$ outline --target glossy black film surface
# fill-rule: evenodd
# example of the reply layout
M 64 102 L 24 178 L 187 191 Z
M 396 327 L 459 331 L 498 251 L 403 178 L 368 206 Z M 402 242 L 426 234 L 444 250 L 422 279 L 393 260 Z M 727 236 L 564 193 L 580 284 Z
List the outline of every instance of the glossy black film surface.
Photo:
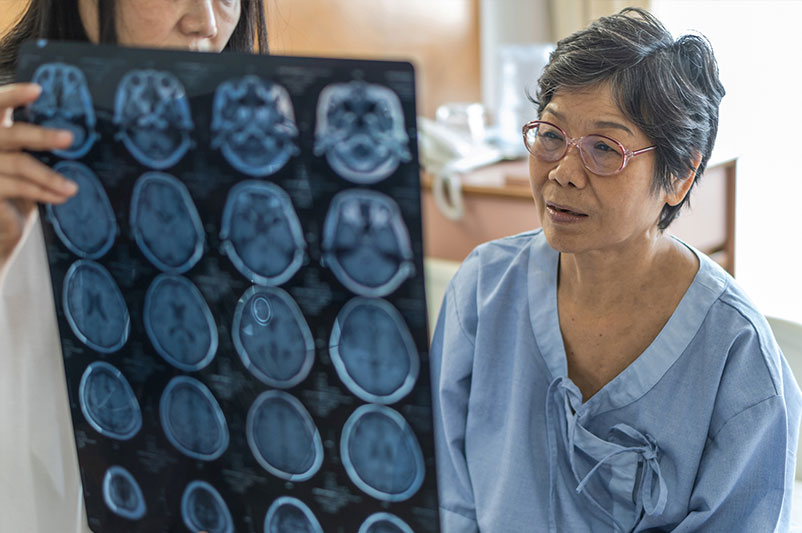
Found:
M 24 46 L 17 79 L 39 81 L 45 91 L 36 103 L 16 113 L 15 119 L 73 130 L 76 143 L 62 152 L 35 155 L 79 183 L 79 195 L 62 206 L 41 209 L 88 519 L 93 531 L 328 532 L 435 532 L 438 522 L 421 237 L 421 217 L 413 68 L 408 63 L 148 50 L 39 41 Z

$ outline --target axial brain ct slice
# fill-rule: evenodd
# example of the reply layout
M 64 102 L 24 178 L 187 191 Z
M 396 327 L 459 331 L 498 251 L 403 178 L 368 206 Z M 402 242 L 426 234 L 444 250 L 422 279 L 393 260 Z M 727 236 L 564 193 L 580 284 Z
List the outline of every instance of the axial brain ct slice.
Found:
M 212 148 L 220 148 L 227 161 L 238 171 L 254 177 L 263 177 L 274 173 L 284 166 L 290 157 L 300 152 L 295 143 L 298 132 L 289 95 L 283 87 L 255 76 L 250 75 L 222 83 L 215 93 L 211 128 L 213 135 Z
M 190 110 L 184 87 L 174 75 L 168 72 L 152 70 L 134 70 L 125 75 L 118 85 L 115 99 L 114 122 L 118 129 L 118 136 L 131 154 L 139 163 L 152 168 L 162 170 L 175 164 L 185 155 L 191 144 L 189 133 L 193 128 Z
M 254 456 L 262 467 L 275 476 L 290 481 L 304 481 L 312 477 L 320 468 L 323 458 L 323 449 L 320 434 L 311 417 L 299 400 L 284 391 L 270 390 L 259 395 L 249 410 L 247 420 L 246 432 L 248 443 Z
M 203 368 L 211 362 L 215 355 L 218 344 L 217 328 L 210 310 L 199 290 L 191 281 L 181 276 L 161 274 L 151 284 L 145 296 L 144 315 L 145 329 L 153 345 L 161 356 L 172 365 L 182 370 L 193 371 Z
M 413 339 L 399 312 L 384 300 L 357 297 L 349 301 L 338 314 L 330 337 L 329 351 L 339 377 L 351 392 L 365 401 L 386 404 L 397 402 L 411 391 L 417 378 L 419 370 L 419 359 Z
M 253 286 L 240 299 L 236 308 L 232 328 L 232 335 L 235 347 L 246 368 L 261 381 L 268 385 L 279 388 L 287 388 L 297 385 L 308 375 L 314 361 L 314 340 L 308 325 L 297 305 L 285 291 L 277 288 L 265 288 Z
M 95 361 L 88 366 L 82 377 L 79 388 L 79 401 L 82 413 L 91 426 L 100 433 L 105 436 L 120 440 L 126 440 L 131 438 L 138 432 L 142 425 L 142 416 L 138 402 L 130 385 L 124 375 L 116 368 L 110 364 L 102 361 Z
M 225 452 L 229 442 L 228 428 L 221 408 L 207 387 L 196 379 L 186 376 L 177 376 L 170 381 L 162 394 L 160 402 L 160 415 L 162 428 L 171 444 L 182 453 L 192 458 L 207 461 L 216 459 Z
M 357 533 L 413 533 L 413 531 L 408 525 L 395 515 L 385 512 L 378 512 L 368 517 L 361 526 Z
M 63 204 L 47 204 L 47 213 L 56 233 L 61 241 L 71 252 L 85 259 L 98 259 L 111 248 L 118 233 L 115 215 L 109 200 L 97 176 L 86 166 L 78 162 L 62 161 L 54 166 L 53 170 L 62 174 L 78 184 L 78 193 Z
M 217 490 L 211 485 L 205 481 L 195 480 L 188 484 L 182 496 L 181 509 L 184 523 L 190 531 L 204 531 L 208 533 L 233 533 L 234 529 L 232 517 L 225 502 Z
M 128 339 L 130 328 L 130 320 L 127 307 L 119 288 L 109 272 L 100 264 L 87 260 L 79 260 L 72 264 L 65 275 L 63 287 L 63 303 L 65 315 L 70 326 L 76 337 L 89 347 L 101 353 L 111 353 L 122 347 Z
M 360 189 L 352 189 L 338 193 L 331 202 L 323 228 L 323 244 L 324 260 L 337 278 L 346 288 L 362 296 L 377 297 L 386 296 L 395 290 L 408 278 L 414 274 L 412 263 L 412 252 L 409 235 L 398 206 L 391 198 L 379 192 Z
M 244 181 L 233 187 L 229 193 L 224 209 L 220 237 L 223 242 L 221 249 L 243 275 L 256 284 L 276 286 L 286 282 L 298 271 L 303 261 L 305 244 L 300 223 L 292 205 L 289 195 L 275 184 L 255 181 Z
M 323 90 L 318 101 L 314 151 L 316 155 L 324 154 L 330 166 L 342 178 L 358 184 L 371 184 L 381 181 L 394 172 L 400 163 L 410 160 L 409 138 L 405 130 L 403 112 L 397 95 L 387 87 L 358 81 L 348 83 L 332 84 Z
M 346 422 L 341 437 L 340 450 L 346 472 L 355 485 L 368 495 L 381 500 L 393 502 L 404 501 L 416 493 L 423 482 L 424 468 L 422 452 L 413 431 L 399 413 L 388 407 L 372 404 L 359 406 Z
M 278 498 L 272 503 L 267 512 L 264 525 L 264 533 L 323 533 L 322 527 L 308 506 L 296 498 L 286 496 Z
M 31 122 L 50 128 L 69 130 L 73 136 L 73 143 L 68 149 L 52 151 L 58 156 L 72 159 L 83 157 L 91 148 L 97 137 L 95 130 L 96 119 L 90 94 L 85 76 L 77 67 L 62 63 L 48 63 L 39 67 L 33 75 L 32 82 L 38 84 L 43 88 L 39 98 L 28 107 L 28 115 Z
M 114 465 L 105 472 L 102 485 L 103 497 L 108 508 L 117 515 L 130 520 L 140 520 L 146 513 L 145 500 L 141 489 L 135 478 L 124 467 Z
M 138 179 L 134 187 L 131 203 L 130 222 L 135 241 L 147 259 L 160 270 L 173 273 L 183 273 L 193 267 L 203 255 L 205 235 L 199 215 L 186 186 L 173 176 L 160 172 L 147 172 Z

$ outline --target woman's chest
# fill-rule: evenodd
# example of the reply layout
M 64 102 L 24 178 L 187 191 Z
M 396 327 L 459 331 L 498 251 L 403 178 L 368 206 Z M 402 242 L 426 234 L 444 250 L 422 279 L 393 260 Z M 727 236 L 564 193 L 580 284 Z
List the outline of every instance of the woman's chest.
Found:
M 591 397 L 622 372 L 644 353 L 661 331 L 670 317 L 670 311 L 650 310 L 652 311 L 633 312 L 591 317 L 584 316 L 580 313 L 560 312 L 560 327 L 565 353 L 568 375 L 579 388 L 585 400 Z

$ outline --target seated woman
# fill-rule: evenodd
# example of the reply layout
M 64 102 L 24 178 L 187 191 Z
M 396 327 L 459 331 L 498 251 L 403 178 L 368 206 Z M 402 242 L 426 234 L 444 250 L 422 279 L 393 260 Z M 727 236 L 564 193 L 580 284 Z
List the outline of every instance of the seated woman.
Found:
M 800 392 L 765 320 L 727 273 L 703 254 L 663 232 L 679 213 L 710 157 L 717 130 L 719 102 L 724 94 L 710 44 L 700 36 L 686 35 L 675 41 L 658 20 L 643 10 L 626 9 L 560 41 L 540 79 L 535 101 L 540 119 L 524 126 L 524 140 L 530 153 L 531 189 L 543 228 L 482 245 L 466 259 L 448 289 L 431 349 L 434 388 L 442 531 L 511 531 L 669 531 L 761 532 L 787 529 L 800 413 Z

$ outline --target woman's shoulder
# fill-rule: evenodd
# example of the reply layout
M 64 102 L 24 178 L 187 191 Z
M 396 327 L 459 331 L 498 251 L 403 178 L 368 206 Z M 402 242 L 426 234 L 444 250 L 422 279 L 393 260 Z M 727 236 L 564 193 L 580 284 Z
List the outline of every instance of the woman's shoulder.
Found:
M 732 417 L 772 397 L 786 397 L 783 403 L 799 401 L 799 391 L 790 373 L 788 366 L 765 317 L 734 278 L 706 256 L 701 256 L 707 267 L 707 284 L 720 286 L 720 293 L 708 310 L 700 336 L 709 340 L 707 354 L 720 353 L 722 357 L 721 375 L 718 382 L 716 409 L 712 422 L 712 427 L 724 423 Z
M 500 273 L 507 271 L 509 267 L 519 263 L 526 263 L 530 253 L 536 253 L 546 243 L 541 228 L 490 241 L 478 245 L 465 259 L 459 269 L 455 278 L 470 283 L 474 283 L 481 277 L 487 277 L 494 278 Z

